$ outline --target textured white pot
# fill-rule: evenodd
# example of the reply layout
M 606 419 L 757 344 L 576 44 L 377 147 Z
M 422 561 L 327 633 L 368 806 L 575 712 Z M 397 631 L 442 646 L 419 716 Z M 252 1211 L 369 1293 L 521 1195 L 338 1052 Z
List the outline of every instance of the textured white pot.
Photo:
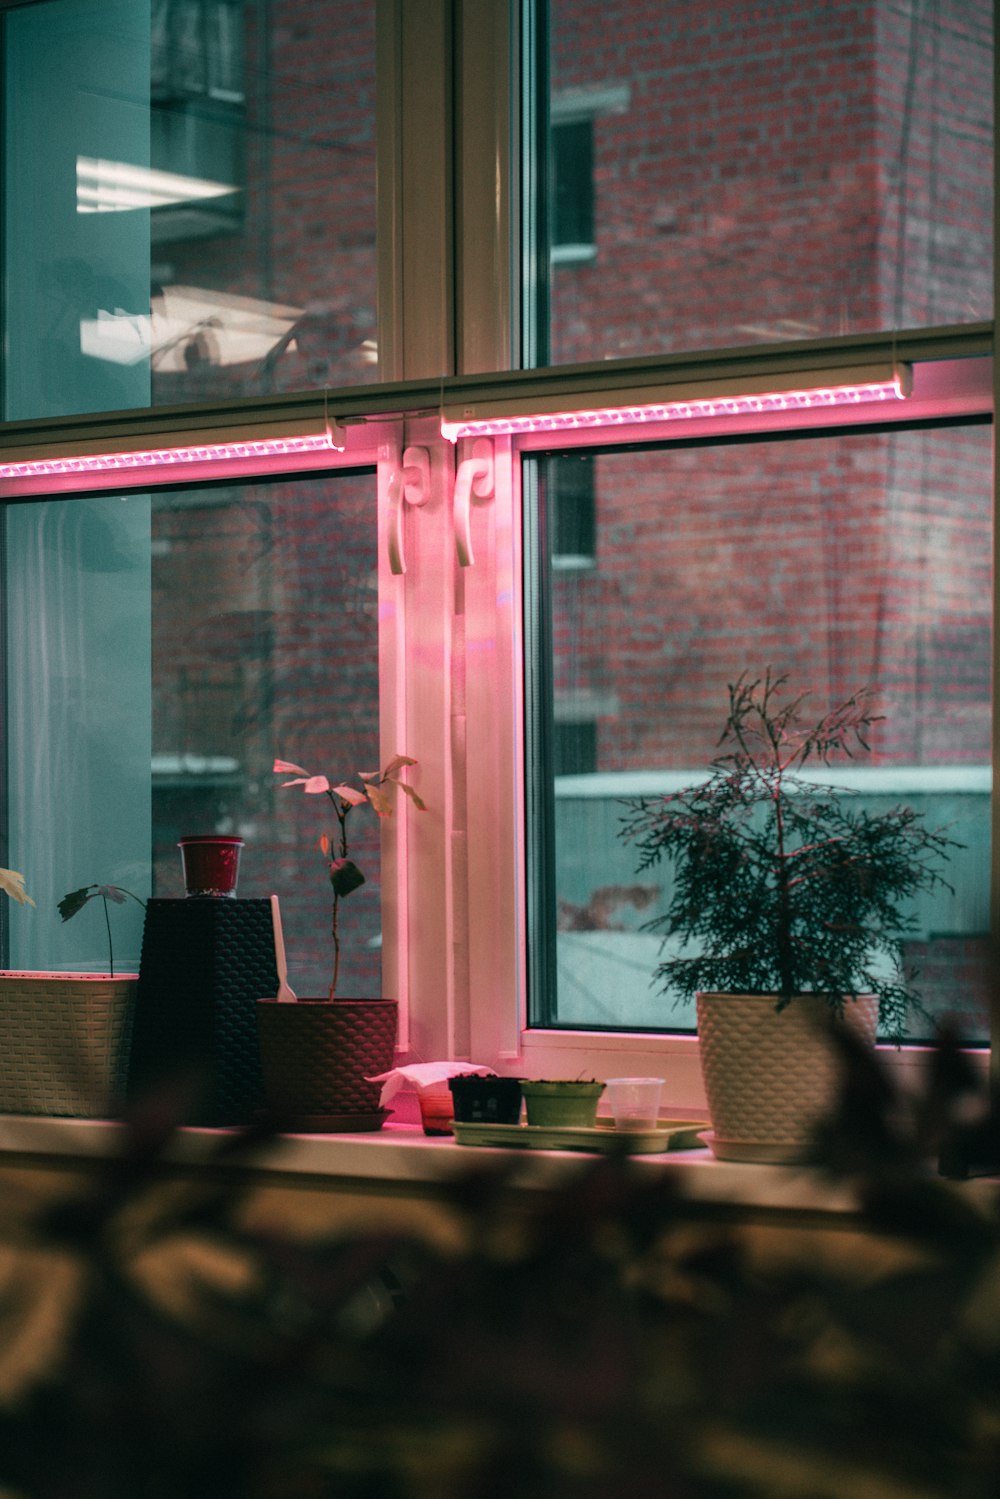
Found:
M 697 997 L 699 1048 L 712 1128 L 711 1147 L 718 1159 L 796 1163 L 806 1155 L 811 1131 L 833 1103 L 837 1081 L 836 1059 L 823 1031 L 829 1008 L 822 995 L 796 995 L 784 1009 L 776 1011 L 777 996 L 701 992 Z M 844 1020 L 872 1047 L 875 1042 L 878 1014 L 878 996 L 866 995 L 845 1001 Z
M 68 973 L 0 971 L 0 1112 L 90 1118 L 114 1117 L 119 1108 L 136 975 L 85 975 Z

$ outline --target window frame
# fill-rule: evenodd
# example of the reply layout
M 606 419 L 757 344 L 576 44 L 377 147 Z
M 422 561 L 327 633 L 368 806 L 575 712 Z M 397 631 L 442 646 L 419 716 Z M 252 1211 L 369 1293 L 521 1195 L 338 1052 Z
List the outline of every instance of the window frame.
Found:
M 380 664 L 383 749 L 416 754 L 428 817 L 394 819 L 383 828 L 386 992 L 409 993 L 399 1050 L 415 1059 L 457 1056 L 532 1075 L 664 1070 L 671 1104 L 703 1105 L 695 1036 L 530 1031 L 526 1025 L 526 817 L 524 616 L 539 562 L 522 551 L 522 454 L 544 451 L 545 438 L 494 439 L 495 494 L 471 507 L 475 566 L 456 566 L 452 509 L 455 472 L 470 446 L 443 442 L 436 414 L 443 403 L 498 394 L 559 393 L 583 407 L 634 376 L 680 379 L 850 361 L 870 347 L 956 377 L 953 387 L 926 395 L 936 409 L 992 411 L 993 323 L 773 346 L 545 369 L 529 368 L 543 342 L 527 307 L 549 273 L 515 250 L 531 212 L 521 145 L 531 134 L 511 80 L 539 63 L 539 12 L 533 0 L 376 0 L 378 383 L 349 390 L 0 426 L 0 447 L 146 440 L 196 424 L 254 424 L 296 415 L 313 420 L 333 412 L 348 434 L 344 456 L 244 465 L 245 477 L 359 463 L 373 452 L 378 469 L 380 607 L 386 626 Z M 389 489 L 409 446 L 425 446 L 431 463 L 428 503 L 403 509 L 408 571 L 394 574 L 388 564 Z M 107 478 L 0 486 L 0 497 L 108 490 Z M 1000 796 L 993 797 L 993 922 L 1000 909 Z M 919 1064 L 919 1047 L 892 1057 L 903 1074 Z M 131 474 L 120 487 L 149 485 L 149 475 Z M 51 0 L 0 0 L 1 10 Z M 1000 706 L 994 703 L 995 740 L 1000 742 Z
M 625 1073 L 665 1075 L 671 1104 L 684 1109 L 705 1109 L 697 1035 L 665 1032 L 605 1032 L 550 1028 L 529 1025 L 527 995 L 529 956 L 525 933 L 501 965 L 487 947 L 473 974 L 474 1059 L 533 1076 L 613 1075 Z M 887 419 L 885 412 L 867 412 L 863 421 L 898 426 L 965 417 L 993 417 L 993 361 L 983 353 L 991 344 L 991 330 L 980 329 L 913 332 L 901 341 L 915 362 L 914 395 Z M 503 440 L 513 471 L 511 514 L 497 524 L 512 548 L 508 576 L 524 579 L 516 610 L 523 612 L 540 589 L 540 559 L 520 543 L 524 510 L 531 498 L 524 495 L 519 458 L 572 449 L 678 439 L 667 425 L 530 435 Z M 507 879 L 518 881 L 522 911 L 540 896 L 524 866 L 528 848 L 516 849 L 483 819 L 476 841 L 483 851 L 482 911 L 477 912 L 476 892 L 470 888 L 474 919 L 487 926 L 486 907 L 495 900 L 498 866 L 505 852 L 512 865 Z M 703 420 L 685 427 L 683 438 L 724 436 L 739 430 L 780 436 L 782 430 L 857 430 L 862 422 L 802 413 L 766 422 L 756 418 Z M 501 684 L 517 681 L 522 693 L 532 670 L 540 669 L 537 644 L 522 648 L 519 619 L 511 619 L 498 611 L 495 642 L 512 638 Z M 500 690 L 481 712 L 494 714 L 488 735 L 498 742 L 523 743 L 528 727 L 522 696 L 515 699 L 504 722 L 498 722 L 507 693 Z M 902 1085 L 917 1078 L 927 1047 L 880 1048 Z M 758 358 L 779 364 L 807 357 L 800 349 L 779 352 L 737 351 L 724 363 L 732 372 Z M 531 744 L 520 764 L 515 799 L 522 825 L 531 818 L 531 774 L 526 764 L 533 752 Z M 485 774 L 471 787 L 471 800 L 478 806 L 497 782 Z M 495 560 L 496 579 L 481 578 L 484 593 L 502 594 L 503 565 Z M 580 407 L 600 403 L 601 386 L 595 369 L 586 397 L 579 396 Z M 969 1049 L 973 1065 L 985 1073 L 990 1064 L 990 1048 Z M 485 740 L 474 746 L 470 719 L 469 765 L 474 768 L 488 749 Z M 830 355 L 846 352 L 842 341 L 825 341 L 823 351 Z M 547 954 L 535 954 L 540 967 L 538 982 L 545 984 Z M 890 350 L 893 338 L 874 339 Z M 614 386 L 605 382 L 604 393 L 611 398 Z M 996 823 L 998 796 L 993 798 L 993 816 Z M 546 372 L 546 380 L 556 382 L 555 372 Z M 705 361 L 691 362 L 691 374 Z M 565 385 L 571 385 L 576 372 L 570 371 Z M 516 1007 L 509 997 L 516 987 Z

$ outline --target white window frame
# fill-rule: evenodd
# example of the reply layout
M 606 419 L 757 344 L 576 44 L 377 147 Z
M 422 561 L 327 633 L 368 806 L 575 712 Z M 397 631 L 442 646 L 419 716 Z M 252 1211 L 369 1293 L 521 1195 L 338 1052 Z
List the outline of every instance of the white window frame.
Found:
M 523 609 L 532 605 L 522 585 L 520 457 L 552 450 L 645 441 L 677 441 L 677 430 L 666 423 L 604 430 L 496 439 L 512 469 L 510 497 L 498 495 L 493 505 L 494 539 L 487 563 L 466 583 L 466 601 L 473 597 L 483 613 L 494 607 L 493 649 L 498 653 L 495 689 L 470 702 L 467 739 L 468 801 L 474 813 L 468 836 L 477 858 L 469 883 L 471 1056 L 506 1072 L 531 1076 L 652 1074 L 666 1077 L 671 1106 L 700 1112 L 706 1108 L 697 1035 L 641 1032 L 628 1033 L 530 1027 L 528 1020 L 528 956 L 523 915 L 529 895 L 525 885 L 523 836 L 527 791 L 523 759 L 524 717 Z M 993 360 L 982 355 L 983 332 L 970 330 L 965 335 L 917 333 L 903 341 L 914 362 L 914 395 L 891 414 L 900 428 L 927 419 L 989 416 L 993 409 Z M 846 428 L 842 417 L 790 413 L 781 419 L 705 419 L 685 425 L 685 437 L 710 437 L 738 430 L 775 433 L 793 429 Z M 927 1047 L 880 1048 L 899 1081 L 918 1077 Z M 609 366 L 595 367 L 587 394 L 573 393 L 580 407 L 599 406 Z M 506 890 L 516 890 L 520 932 L 499 899 Z M 858 415 L 851 428 L 886 420 L 885 410 Z M 974 1064 L 985 1073 L 989 1065 L 988 1049 L 970 1051 Z M 502 782 L 503 765 L 511 765 L 512 784 Z M 732 358 L 733 373 L 738 372 L 742 359 Z M 567 390 L 576 372 L 565 375 Z
M 388 752 L 404 748 L 420 761 L 419 782 L 429 813 L 390 820 L 383 828 L 384 986 L 404 999 L 400 1053 L 417 1060 L 455 1056 L 534 1076 L 662 1070 L 672 1104 L 703 1106 L 696 1036 L 531 1031 L 526 1017 L 524 697 L 521 454 L 544 450 L 542 439 L 494 439 L 494 493 L 470 503 L 473 567 L 457 565 L 453 509 L 456 466 L 470 456 L 471 444 L 443 442 L 435 411 L 486 371 L 508 371 L 521 363 L 519 290 L 530 301 L 531 287 L 517 260 L 521 126 L 510 88 L 522 46 L 530 44 L 529 0 L 376 0 L 379 350 L 381 384 L 328 395 L 349 436 L 343 457 L 298 461 L 300 471 L 377 462 L 379 513 L 381 743 Z M 932 377 L 925 399 L 970 411 L 992 410 L 992 326 L 954 331 L 953 339 L 920 332 L 896 339 L 900 352 Z M 156 411 L 0 428 L 0 445 L 8 441 L 86 442 L 127 430 L 134 444 L 192 417 Z M 403 507 L 406 573 L 393 572 L 389 559 L 390 488 L 413 446 L 428 453 L 430 481 L 423 505 Z M 619 361 L 604 361 L 586 370 L 539 372 L 539 385 L 592 405 L 623 368 Z M 317 416 L 327 402 L 316 393 L 261 402 L 229 403 L 225 419 L 253 422 L 293 407 Z M 77 493 L 109 486 L 104 480 L 0 486 L 0 494 Z M 497 390 L 524 386 L 519 376 L 499 373 L 488 382 Z M 1000 869 L 1000 816 L 994 799 L 994 867 Z M 904 1072 L 920 1059 L 909 1048 L 893 1060 Z M 802 354 L 804 344 L 772 350 L 777 361 Z M 267 475 L 268 464 L 245 464 L 242 475 Z M 150 482 L 138 473 L 123 485 Z M 728 360 L 742 368 L 743 350 Z M 697 375 L 698 357 L 685 363 Z

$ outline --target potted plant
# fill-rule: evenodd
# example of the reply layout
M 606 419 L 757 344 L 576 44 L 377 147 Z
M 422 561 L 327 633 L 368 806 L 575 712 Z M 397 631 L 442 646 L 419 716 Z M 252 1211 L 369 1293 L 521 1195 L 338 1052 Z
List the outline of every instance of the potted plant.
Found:
M 605 1083 L 597 1079 L 523 1079 L 521 1086 L 527 1122 L 531 1126 L 567 1128 L 595 1128 L 598 1104 L 605 1089 Z
M 853 796 L 806 775 L 805 766 L 868 750 L 868 731 L 876 720 L 870 689 L 860 691 L 814 720 L 804 709 L 809 694 L 788 697 L 785 678 L 768 670 L 761 679 L 744 673 L 729 689 L 729 709 L 719 741 L 721 751 L 703 781 L 675 793 L 629 800 L 621 832 L 640 852 L 639 870 L 669 861 L 674 881 L 667 910 L 645 925 L 663 936 L 665 953 L 653 977 L 680 999 L 696 999 L 701 1058 L 717 1155 L 729 1159 L 793 1160 L 804 1152 L 813 1122 L 829 1104 L 833 1065 L 823 1023 L 835 1018 L 857 1027 L 873 1045 L 877 1029 L 898 1043 L 908 1014 L 920 1002 L 900 964 L 900 939 L 914 925 L 904 906 L 915 893 L 945 884 L 939 869 L 953 842 L 904 805 L 876 814 L 854 804 Z
M 453 1102 L 454 1119 L 459 1122 L 507 1124 L 518 1124 L 522 1102 L 522 1080 L 516 1077 L 500 1076 L 494 1073 L 462 1073 L 449 1079 L 448 1084 Z
M 401 790 L 420 811 L 425 805 L 413 787 L 402 778 L 405 770 L 417 762 L 397 753 L 380 772 L 358 772 L 353 780 L 333 781 L 325 775 L 314 775 L 296 764 L 276 758 L 273 773 L 292 777 L 282 782 L 283 787 L 301 786 L 305 794 L 327 797 L 337 824 L 333 839 L 325 832 L 319 841 L 332 889 L 331 920 L 333 959 L 330 988 L 326 996 L 286 999 L 268 997 L 258 1000 L 258 1033 L 265 1092 L 272 1110 L 299 1129 L 319 1131 L 379 1129 L 387 1113 L 379 1104 L 379 1086 L 367 1080 L 392 1068 L 397 1022 L 396 999 L 342 997 L 338 992 L 341 958 L 340 903 L 365 882 L 364 874 L 350 856 L 349 823 L 355 812 L 367 806 L 381 819 L 393 815 L 394 792 Z
M 109 976 L 114 978 L 114 960 L 112 930 L 108 902 L 122 906 L 129 898 L 145 910 L 145 902 L 128 890 L 120 886 L 105 884 L 92 884 L 66 894 L 58 904 L 58 909 L 64 923 L 72 919 L 93 899 L 100 898 L 102 902 L 108 944 Z
M 127 1047 L 129 1019 L 135 992 L 136 974 L 115 974 L 109 927 L 109 972 L 101 973 L 9 970 L 0 975 L 0 1108 L 3 1112 L 88 1118 L 113 1116 L 119 1109 Z M 0 868 L 0 888 L 21 905 L 34 905 L 20 873 Z M 126 892 L 112 894 L 118 887 L 94 886 L 65 897 L 59 908 L 83 895 L 69 915 L 75 914 L 92 895 L 107 892 L 108 898 L 122 900 Z

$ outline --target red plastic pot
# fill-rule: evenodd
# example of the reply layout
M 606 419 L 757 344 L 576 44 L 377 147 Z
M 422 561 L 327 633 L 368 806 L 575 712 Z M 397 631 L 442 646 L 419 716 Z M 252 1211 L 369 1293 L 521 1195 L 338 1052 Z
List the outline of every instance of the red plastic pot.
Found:
M 241 851 L 244 845 L 243 838 L 223 835 L 194 835 L 182 837 L 179 841 L 186 894 L 190 897 L 210 897 L 235 898 Z

